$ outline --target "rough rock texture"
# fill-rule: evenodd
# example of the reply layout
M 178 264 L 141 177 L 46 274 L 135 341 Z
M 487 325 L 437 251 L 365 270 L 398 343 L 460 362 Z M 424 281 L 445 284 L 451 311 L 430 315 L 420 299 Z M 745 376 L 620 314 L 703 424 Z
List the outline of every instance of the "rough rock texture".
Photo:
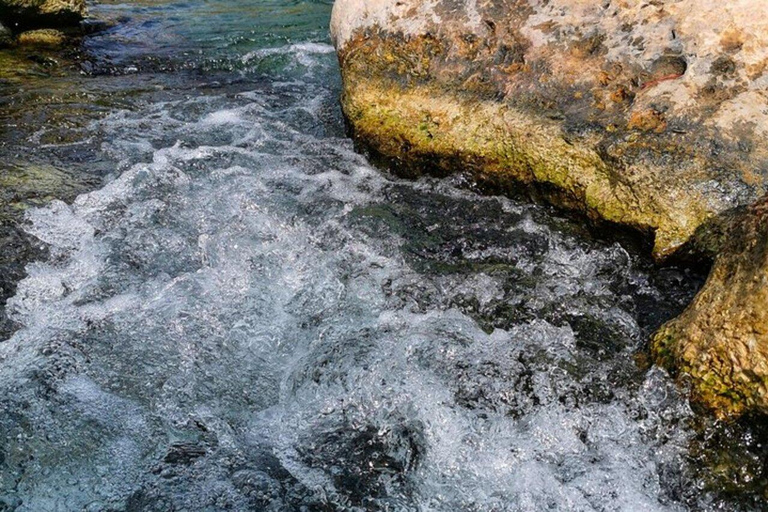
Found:
M 761 0 L 549 0 L 337 0 L 331 28 L 341 63 L 344 84 L 342 104 L 356 140 L 404 172 L 467 170 L 479 180 L 510 191 L 523 190 L 551 202 L 655 235 L 654 255 L 661 260 L 688 245 L 714 253 L 720 248 L 698 242 L 699 234 L 707 241 L 707 228 L 736 207 L 751 204 L 765 193 L 768 180 L 768 147 L 762 142 L 768 132 L 768 3 Z
M 732 415 L 755 409 L 768 413 L 768 197 L 751 207 L 734 229 L 729 230 L 723 250 L 717 259 L 705 287 L 682 315 L 667 324 L 655 335 L 652 348 L 657 361 L 684 378 L 692 381 L 692 389 L 697 399 L 724 416 Z
M 64 44 L 66 37 L 61 31 L 54 29 L 38 29 L 36 30 L 22 32 L 17 39 L 17 43 L 22 46 L 30 46 L 52 48 L 56 48 L 60 47 Z
M 64 27 L 78 24 L 86 16 L 86 0 L 0 0 L 0 20 L 10 29 L 17 32 L 38 28 Z

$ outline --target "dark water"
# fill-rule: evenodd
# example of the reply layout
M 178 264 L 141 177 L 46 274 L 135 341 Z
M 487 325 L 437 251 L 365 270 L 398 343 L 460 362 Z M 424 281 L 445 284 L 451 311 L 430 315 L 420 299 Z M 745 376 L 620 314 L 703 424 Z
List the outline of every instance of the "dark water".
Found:
M 546 208 L 474 194 L 466 179 L 401 181 L 372 168 L 345 137 L 338 101 L 338 70 L 327 32 L 331 1 L 101 3 L 94 11 L 118 22 L 114 29 L 87 39 L 70 63 L 79 73 L 43 78 L 24 90 L 5 85 L 6 99 L 50 98 L 47 109 L 36 104 L 7 110 L 6 120 L 23 120 L 5 139 L 4 153 L 20 169 L 47 162 L 68 174 L 57 182 L 93 191 L 63 201 L 41 198 L 39 207 L 25 211 L 21 234 L 40 246 L 6 309 L 16 333 L 0 345 L 0 511 L 321 510 L 528 511 L 551 510 L 761 510 L 764 473 L 763 437 L 755 423 L 723 427 L 695 414 L 665 374 L 647 363 L 646 338 L 660 323 L 678 313 L 694 294 L 702 278 L 679 268 L 658 269 L 617 242 L 598 238 Z

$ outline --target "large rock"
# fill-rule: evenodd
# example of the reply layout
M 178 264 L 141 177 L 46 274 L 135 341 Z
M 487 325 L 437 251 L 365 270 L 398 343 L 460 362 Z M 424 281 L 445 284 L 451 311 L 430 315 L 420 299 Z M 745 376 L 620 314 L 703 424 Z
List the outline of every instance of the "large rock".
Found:
M 686 381 L 690 381 L 695 398 L 716 411 L 720 416 L 730 416 L 753 410 L 768 412 L 768 197 L 752 206 L 735 228 L 728 229 L 722 252 L 718 257 L 706 284 L 694 301 L 682 315 L 667 324 L 655 335 L 652 346 L 656 360 Z
M 71 26 L 77 25 L 86 15 L 86 0 L 0 0 L 0 20 L 10 29 L 17 32 L 38 28 L 49 28 Z
M 764 194 L 768 180 L 768 148 L 763 141 L 768 132 L 768 3 L 763 0 L 548 0 L 502 0 L 488 3 L 470 0 L 336 0 L 331 28 L 343 75 L 343 108 L 355 140 L 405 173 L 468 171 L 481 181 L 509 191 L 524 191 L 556 204 L 656 236 L 654 254 L 660 260 L 690 245 L 713 224 L 737 206 L 749 205 Z M 698 247 L 715 252 L 720 248 L 701 243 Z

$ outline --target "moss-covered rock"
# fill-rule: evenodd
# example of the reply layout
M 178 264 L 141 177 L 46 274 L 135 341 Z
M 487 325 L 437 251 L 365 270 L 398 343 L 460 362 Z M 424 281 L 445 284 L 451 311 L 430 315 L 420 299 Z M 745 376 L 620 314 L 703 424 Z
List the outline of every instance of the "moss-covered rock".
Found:
M 14 211 L 22 211 L 32 206 L 39 206 L 47 204 L 53 199 L 71 201 L 80 193 L 93 187 L 94 184 L 89 182 L 75 172 L 63 170 L 50 165 L 44 165 L 28 163 L 3 163 L 0 167 L 0 218 L 11 217 Z
M 682 315 L 667 324 L 655 335 L 652 346 L 656 360 L 691 384 L 696 399 L 722 416 L 731 416 L 754 410 L 768 412 L 768 198 L 764 198 L 747 210 L 739 223 L 731 230 L 706 284 L 694 301 Z

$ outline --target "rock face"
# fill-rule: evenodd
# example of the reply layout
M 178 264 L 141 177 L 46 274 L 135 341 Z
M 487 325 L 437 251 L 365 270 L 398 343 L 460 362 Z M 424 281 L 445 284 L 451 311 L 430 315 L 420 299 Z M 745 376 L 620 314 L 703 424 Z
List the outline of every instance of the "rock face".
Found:
M 78 24 L 86 14 L 86 0 L 0 0 L 0 19 L 7 27 L 16 32 L 38 28 L 50 28 L 70 26 Z
M 522 190 L 561 206 L 656 236 L 654 255 L 660 260 L 693 243 L 709 224 L 736 207 L 750 204 L 763 195 L 768 181 L 768 149 L 762 141 L 768 131 L 768 2 L 757 0 L 716 1 L 712 0 L 505 0 L 490 2 L 471 0 L 337 0 L 331 30 L 339 54 L 344 84 L 342 105 L 356 140 L 406 173 L 468 171 L 481 181 L 512 192 Z
M 755 409 L 768 411 L 768 236 L 768 200 L 759 201 L 741 221 L 744 210 L 765 196 L 768 174 L 768 3 L 763 0 L 498 0 L 336 0 L 331 29 L 340 60 L 343 82 L 342 106 L 356 142 L 403 174 L 463 172 L 502 191 L 522 191 L 560 206 L 653 235 L 655 258 L 662 260 L 673 255 L 718 256 L 708 284 L 688 310 L 657 333 L 652 346 L 658 362 L 691 380 L 695 397 L 724 416 Z
M 736 227 L 728 231 L 728 237 L 705 286 L 690 306 L 681 316 L 665 325 L 654 337 L 652 348 L 657 361 L 693 384 L 692 389 L 698 401 L 712 408 L 722 416 L 736 415 L 749 410 L 768 412 L 768 197 L 753 205 Z

